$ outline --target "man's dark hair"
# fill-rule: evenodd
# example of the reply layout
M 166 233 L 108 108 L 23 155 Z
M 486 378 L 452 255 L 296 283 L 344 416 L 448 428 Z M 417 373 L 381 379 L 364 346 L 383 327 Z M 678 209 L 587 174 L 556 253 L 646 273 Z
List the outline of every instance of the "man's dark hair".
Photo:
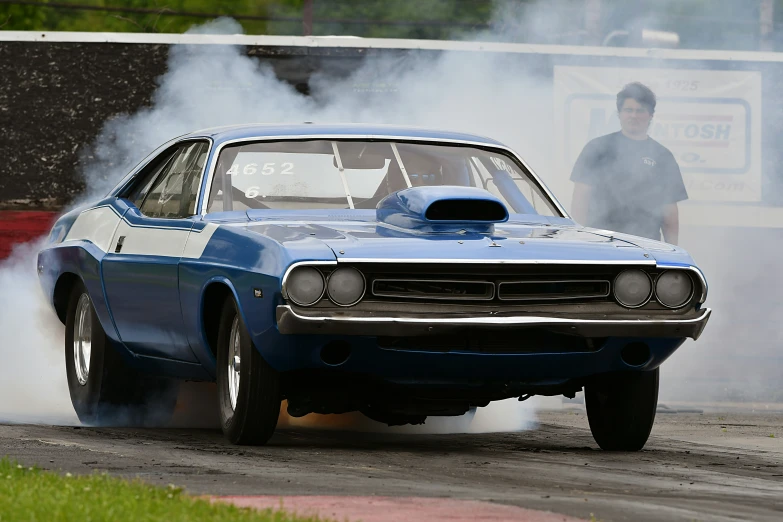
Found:
M 654 113 L 656 105 L 656 97 L 652 90 L 640 82 L 634 82 L 626 85 L 623 88 L 617 95 L 616 103 L 618 112 L 620 112 L 626 99 L 633 99 L 647 108 L 651 115 Z

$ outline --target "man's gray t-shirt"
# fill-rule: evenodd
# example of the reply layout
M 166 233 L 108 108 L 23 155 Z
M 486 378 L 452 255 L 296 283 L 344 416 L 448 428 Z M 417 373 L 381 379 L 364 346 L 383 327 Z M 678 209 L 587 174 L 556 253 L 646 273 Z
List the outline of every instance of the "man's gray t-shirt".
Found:
M 572 181 L 592 186 L 588 209 L 588 217 L 584 225 L 660 240 L 665 206 L 688 198 L 679 167 L 672 153 L 665 147 L 651 138 L 643 140 L 633 140 L 617 132 L 594 139 L 587 144 L 577 159 L 571 177 Z

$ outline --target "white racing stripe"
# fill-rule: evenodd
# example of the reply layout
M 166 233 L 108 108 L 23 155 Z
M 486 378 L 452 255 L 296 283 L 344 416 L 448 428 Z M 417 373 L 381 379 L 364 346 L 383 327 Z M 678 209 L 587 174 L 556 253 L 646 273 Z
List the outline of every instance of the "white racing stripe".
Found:
M 184 228 L 144 226 L 134 226 L 120 216 L 112 206 L 103 206 L 87 210 L 79 215 L 63 241 L 83 240 L 91 242 L 104 252 L 113 253 L 120 238 L 124 238 L 120 254 L 191 258 L 196 259 L 201 257 L 209 241 L 219 225 L 210 223 L 201 231 Z
M 182 255 L 183 258 L 199 259 L 203 254 L 203 252 L 212 236 L 219 226 L 219 225 L 212 223 L 208 223 L 202 231 L 192 230 L 189 237 Z
M 69 241 L 84 240 L 89 241 L 96 245 L 102 252 L 107 252 L 112 243 L 112 239 L 121 219 L 117 212 L 112 207 L 106 206 L 102 206 L 82 212 L 77 218 L 63 241 Z
M 114 235 L 110 253 L 114 252 L 119 238 L 124 237 L 120 253 L 124 255 L 151 255 L 169 257 L 181 257 L 188 239 L 190 229 L 161 228 L 141 227 L 131 226 L 127 221 L 122 220 Z

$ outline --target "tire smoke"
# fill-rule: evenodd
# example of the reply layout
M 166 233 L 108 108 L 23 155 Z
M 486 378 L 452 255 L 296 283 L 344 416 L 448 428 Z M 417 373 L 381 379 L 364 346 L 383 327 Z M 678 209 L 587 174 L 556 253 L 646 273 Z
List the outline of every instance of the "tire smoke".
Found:
M 36 255 L 44 241 L 40 240 L 25 244 L 17 245 L 9 258 L 0 262 L 0 331 L 2 335 L 2 363 L 0 367 L 0 423 L 40 423 L 70 425 L 79 425 L 70 401 L 64 366 L 64 327 L 49 307 L 38 283 L 36 271 Z

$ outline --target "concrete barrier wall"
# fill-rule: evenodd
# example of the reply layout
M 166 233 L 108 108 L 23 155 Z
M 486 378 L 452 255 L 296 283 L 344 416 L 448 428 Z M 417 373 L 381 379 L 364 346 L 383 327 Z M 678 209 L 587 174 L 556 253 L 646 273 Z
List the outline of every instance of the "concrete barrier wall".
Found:
M 0 115 L 3 133 L 0 151 L 0 208 L 58 208 L 84 189 L 77 170 L 80 156 L 95 138 L 105 121 L 116 115 L 135 111 L 148 103 L 155 87 L 155 78 L 165 71 L 168 45 L 148 45 L 74 43 L 0 42 Z

